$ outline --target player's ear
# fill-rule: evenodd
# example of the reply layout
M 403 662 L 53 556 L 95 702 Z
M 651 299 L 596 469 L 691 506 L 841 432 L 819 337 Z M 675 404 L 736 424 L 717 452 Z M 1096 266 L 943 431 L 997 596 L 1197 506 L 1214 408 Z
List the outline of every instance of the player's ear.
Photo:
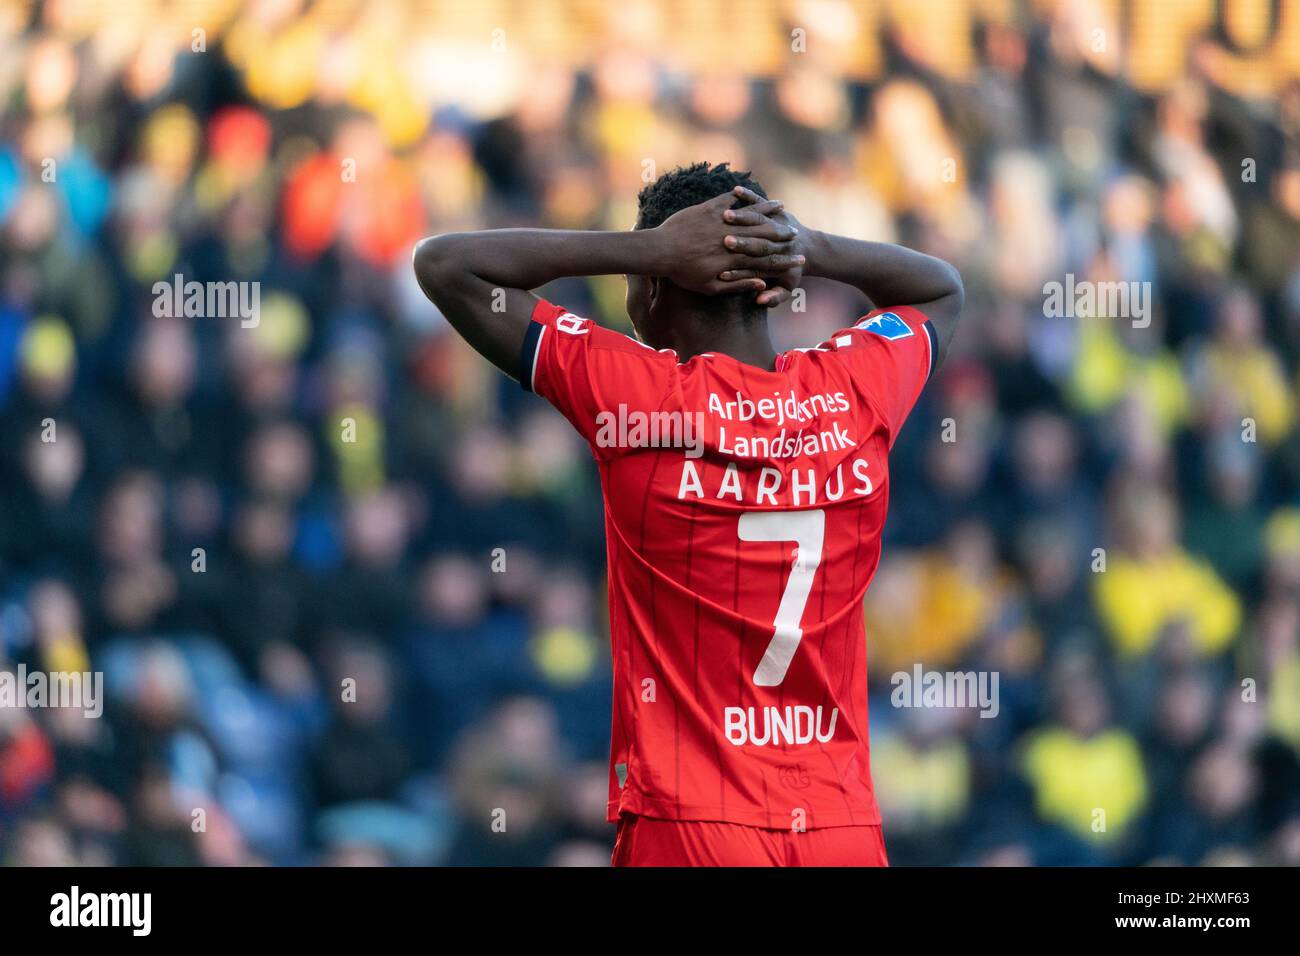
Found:
M 648 297 L 649 308 L 653 310 L 659 302 L 661 296 L 665 290 L 665 280 L 660 277 L 652 277 L 648 279 L 649 284 Z

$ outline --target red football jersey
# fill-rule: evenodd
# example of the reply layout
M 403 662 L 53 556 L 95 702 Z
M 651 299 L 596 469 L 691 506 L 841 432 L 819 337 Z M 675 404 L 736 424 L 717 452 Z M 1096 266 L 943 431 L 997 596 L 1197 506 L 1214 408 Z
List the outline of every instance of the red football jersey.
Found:
M 522 355 L 522 384 L 550 401 L 587 440 L 598 463 L 604 497 L 614 684 L 609 819 L 625 812 L 666 819 L 719 821 L 782 829 L 880 823 L 869 767 L 864 595 L 877 566 L 888 498 L 887 451 L 934 367 L 934 328 L 919 311 L 905 306 L 878 310 L 816 347 L 782 353 L 771 372 L 721 354 L 701 354 L 682 364 L 673 350 L 658 351 L 542 300 L 535 310 Z

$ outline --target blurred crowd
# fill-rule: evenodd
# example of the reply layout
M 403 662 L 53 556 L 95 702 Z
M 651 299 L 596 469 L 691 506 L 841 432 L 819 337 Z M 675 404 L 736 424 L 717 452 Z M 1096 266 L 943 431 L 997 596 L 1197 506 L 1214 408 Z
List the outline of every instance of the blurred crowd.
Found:
M 947 363 L 925 393 L 891 456 L 892 496 L 883 561 L 867 600 L 873 768 L 893 864 L 1300 863 L 1300 70 L 1284 54 L 1249 57 L 1231 35 L 1201 24 L 1175 71 L 1139 57 L 1107 4 L 1040 2 L 995 18 L 990 4 L 838 2 L 531 4 L 235 2 L 0 3 L 0 668 L 103 673 L 104 715 L 0 707 L 0 862 L 11 864 L 603 864 L 613 839 L 605 818 L 610 691 L 599 486 L 588 453 L 560 416 L 473 355 L 414 286 L 410 247 L 426 233 L 498 225 L 627 228 L 646 177 L 701 158 L 748 170 L 810 227 L 920 247 L 961 267 L 970 306 Z M 891 674 L 925 668 L 998 673 L 1000 712 L 892 707 Z M 159 316 L 154 283 L 260 282 L 259 319 Z M 1044 283 L 1149 282 L 1150 318 L 1046 315 Z M 866 308 L 850 289 L 809 280 L 806 310 L 773 315 L 779 348 L 814 344 Z M 546 297 L 625 330 L 620 277 L 557 282 Z

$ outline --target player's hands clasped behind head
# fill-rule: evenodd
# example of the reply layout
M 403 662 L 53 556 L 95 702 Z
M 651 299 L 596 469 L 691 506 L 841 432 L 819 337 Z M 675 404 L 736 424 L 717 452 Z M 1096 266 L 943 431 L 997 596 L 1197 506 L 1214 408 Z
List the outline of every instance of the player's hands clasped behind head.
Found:
M 686 290 L 710 294 L 757 292 L 759 305 L 772 306 L 789 297 L 788 289 L 771 288 L 766 276 L 787 278 L 802 271 L 803 256 L 794 249 L 798 230 L 790 223 L 777 220 L 784 206 L 777 200 L 765 200 L 742 187 L 676 213 L 655 229 L 660 250 L 660 274 Z M 744 222 L 727 218 L 728 212 L 745 212 Z M 737 200 L 748 203 L 743 210 L 730 210 Z
M 758 304 L 770 308 L 790 299 L 792 292 L 801 282 L 805 257 L 802 253 L 804 232 L 797 220 L 786 211 L 781 200 L 768 200 L 744 186 L 736 186 L 732 193 L 743 204 L 737 208 L 727 208 L 722 215 L 731 228 L 723 243 L 734 252 L 744 253 L 747 258 L 719 274 L 719 279 L 730 282 L 739 282 L 763 279 L 767 288 L 756 297 Z M 784 268 L 775 268 L 765 245 L 743 234 L 742 229 L 760 227 L 768 223 L 790 227 L 795 233 L 784 254 L 792 258 L 792 263 Z

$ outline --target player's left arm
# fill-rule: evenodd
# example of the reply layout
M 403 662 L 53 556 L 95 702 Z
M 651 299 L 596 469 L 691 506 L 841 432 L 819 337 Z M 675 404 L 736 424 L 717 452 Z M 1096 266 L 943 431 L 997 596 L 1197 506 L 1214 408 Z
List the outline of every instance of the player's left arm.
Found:
M 797 228 L 795 250 L 806 258 L 801 274 L 827 278 L 859 288 L 878 307 L 910 306 L 923 314 L 933 326 L 937 341 L 934 368 L 941 363 L 954 334 L 964 303 L 964 287 L 959 271 L 948 262 L 899 245 L 855 239 L 805 228 L 784 210 L 774 217 Z M 752 220 L 754 205 L 763 198 L 738 186 L 735 194 L 748 205 L 723 213 L 728 222 L 743 225 Z M 722 275 L 733 280 L 758 276 L 787 287 L 799 281 L 798 274 L 776 277 L 755 269 L 730 270 Z M 730 246 L 739 251 L 745 250 L 749 240 L 740 237 Z
M 662 276 L 687 289 L 708 294 L 764 290 L 768 287 L 762 278 L 722 280 L 718 273 L 742 266 L 778 273 L 802 262 L 792 251 L 795 228 L 770 219 L 760 211 L 754 224 L 742 227 L 723 220 L 722 212 L 737 201 L 733 194 L 727 193 L 674 214 L 657 228 L 631 231 L 579 231 L 536 229 L 505 229 L 440 235 L 422 240 L 414 250 L 413 265 L 421 288 L 468 343 L 504 372 L 518 378 L 520 353 L 539 298 L 529 291 L 561 277 L 615 274 Z M 723 242 L 728 235 L 744 237 L 745 250 L 729 249 Z M 780 203 L 760 203 L 759 210 L 779 211 Z
M 861 240 L 814 231 L 808 238 L 809 252 L 805 274 L 822 276 L 851 284 L 863 291 L 876 307 L 910 306 L 924 315 L 934 328 L 937 347 L 933 365 L 937 369 L 942 363 L 955 332 L 964 304 L 964 285 L 958 270 L 948 262 L 899 245 Z

